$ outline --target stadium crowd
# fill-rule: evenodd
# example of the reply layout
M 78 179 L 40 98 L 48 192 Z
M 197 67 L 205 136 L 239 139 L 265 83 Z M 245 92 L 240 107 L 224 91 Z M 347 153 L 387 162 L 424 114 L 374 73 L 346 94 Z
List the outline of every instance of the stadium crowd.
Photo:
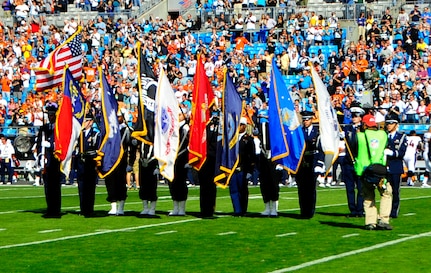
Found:
M 249 123 L 258 125 L 267 121 L 267 98 L 272 57 L 276 59 L 276 63 L 282 73 L 293 98 L 298 115 L 303 111 L 316 111 L 316 100 L 308 65 L 313 65 L 326 84 L 341 123 L 350 124 L 352 119 L 351 106 L 361 102 L 366 90 L 372 90 L 373 113 L 377 123 L 384 122 L 386 115 L 391 112 L 397 113 L 401 122 L 418 123 L 428 123 L 431 111 L 430 95 L 431 89 L 429 74 L 431 61 L 429 44 L 431 15 L 428 9 L 420 10 L 416 5 L 413 11 L 406 13 L 402 8 L 397 18 L 391 17 L 389 9 L 380 19 L 371 14 L 362 14 L 357 20 L 359 34 L 356 41 L 346 41 L 346 30 L 341 28 L 335 12 L 327 19 L 313 11 L 286 14 L 286 1 L 256 1 L 256 7 L 275 6 L 280 8 L 256 17 L 253 3 L 248 4 L 243 1 L 207 1 L 198 4 L 198 9 L 215 11 L 213 17 L 209 16 L 193 18 L 192 15 L 162 18 L 151 16 L 141 21 L 133 18 L 114 20 L 114 12 L 119 5 L 124 5 L 126 9 L 138 5 L 140 1 L 109 1 L 101 7 L 96 6 L 96 1 L 75 1 L 76 6 L 86 10 L 95 10 L 103 13 L 95 19 L 85 23 L 76 17 L 65 21 L 63 27 L 47 24 L 45 14 L 66 11 L 67 1 L 35 1 L 7 0 L 2 7 L 14 17 L 14 26 L 6 26 L 0 20 L 0 89 L 0 126 L 39 125 L 43 124 L 43 108 L 48 102 L 57 103 L 62 99 L 58 89 L 35 93 L 35 75 L 32 68 L 72 34 L 82 25 L 83 76 L 82 87 L 84 93 L 95 109 L 100 109 L 100 87 L 96 66 L 102 66 L 115 93 L 121 110 L 130 125 L 137 121 L 138 86 L 136 45 L 139 41 L 145 49 L 147 61 L 156 69 L 161 61 L 183 109 L 190 110 L 194 76 L 199 52 L 216 96 L 221 99 L 224 68 L 231 75 L 239 93 L 246 102 Z M 221 11 L 227 7 L 235 9 L 232 16 Z

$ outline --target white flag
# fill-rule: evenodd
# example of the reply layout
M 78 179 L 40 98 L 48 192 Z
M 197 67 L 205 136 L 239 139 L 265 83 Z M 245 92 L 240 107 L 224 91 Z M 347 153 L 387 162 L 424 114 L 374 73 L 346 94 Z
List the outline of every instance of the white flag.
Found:
M 170 83 L 163 69 L 161 67 L 155 101 L 156 105 L 155 118 L 154 143 L 154 156 L 158 161 L 161 175 L 170 181 L 172 181 L 174 177 L 174 166 L 178 151 L 179 141 L 179 115 L 180 111 L 178 102 Z
M 317 101 L 319 121 L 319 125 L 320 139 L 323 151 L 325 154 L 325 161 L 326 173 L 328 173 L 332 165 L 338 157 L 339 149 L 339 125 L 335 109 L 332 106 L 330 97 L 326 87 L 317 73 L 313 66 L 311 66 L 311 72 L 317 97 Z

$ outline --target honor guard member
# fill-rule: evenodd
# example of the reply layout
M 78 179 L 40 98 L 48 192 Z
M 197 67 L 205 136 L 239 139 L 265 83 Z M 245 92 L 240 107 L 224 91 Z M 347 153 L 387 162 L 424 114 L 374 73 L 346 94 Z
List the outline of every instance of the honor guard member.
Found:
M 245 117 L 241 117 L 240 121 L 239 130 L 239 161 L 238 166 L 230 181 L 229 188 L 234 211 L 234 216 L 243 216 L 247 213 L 248 203 L 248 180 L 252 175 L 255 163 L 255 149 L 253 137 L 246 133 L 247 120 Z
M 212 116 L 212 117 L 206 128 L 207 152 L 207 157 L 204 163 L 201 168 L 198 172 L 198 178 L 200 186 L 200 216 L 203 218 L 212 218 L 214 215 L 216 203 L 216 198 L 217 190 L 216 185 L 214 182 L 216 160 L 217 142 L 217 138 L 219 130 L 219 116 Z
M 406 138 L 407 138 L 407 146 L 405 154 L 403 160 L 408 170 L 407 177 L 407 186 L 414 186 L 414 184 L 417 180 L 417 178 L 414 173 L 415 173 L 416 167 L 416 155 L 419 147 L 419 149 L 421 149 L 422 139 L 416 133 L 416 131 L 412 130 Z
M 301 217 L 308 220 L 314 216 L 316 203 L 316 184 L 318 175 L 323 176 L 325 171 L 324 166 L 324 156 L 322 152 L 321 153 L 319 132 L 317 127 L 313 126 L 312 121 L 314 114 L 308 111 L 301 112 L 303 123 L 303 130 L 305 141 L 305 151 L 296 176 L 296 180 L 298 188 L 298 193 Z
M 111 203 L 111 209 L 108 213 L 108 215 L 116 215 L 120 216 L 124 215 L 124 209 L 125 201 L 127 197 L 127 182 L 126 184 L 127 169 L 129 165 L 128 160 L 129 147 L 131 143 L 131 133 L 129 128 L 125 122 L 124 117 L 120 111 L 118 115 L 119 128 L 121 136 L 121 143 L 124 152 L 121 159 L 119 163 L 111 173 L 105 177 L 105 182 L 108 194 L 107 201 Z
M 179 133 L 180 139 L 179 148 L 174 168 L 174 177 L 173 181 L 169 184 L 169 188 L 170 192 L 173 202 L 174 210 L 168 214 L 171 216 L 185 216 L 185 206 L 188 194 L 188 189 L 186 181 L 189 168 L 191 167 L 188 163 L 188 154 L 189 132 L 190 129 L 187 120 L 186 113 L 179 113 L 179 126 L 180 124 Z
M 367 167 L 373 164 L 380 164 L 386 170 L 386 161 L 384 152 L 387 145 L 387 135 L 385 131 L 381 130 L 377 130 L 377 123 L 376 123 L 373 115 L 368 114 L 363 117 L 363 132 L 358 132 L 357 136 L 358 154 L 356 158 L 354 167 L 356 174 L 361 178 L 364 202 L 363 204 L 365 213 L 365 229 L 370 230 L 380 229 L 389 230 L 393 228 L 389 225 L 389 215 L 391 210 L 392 198 L 392 188 L 390 183 L 387 183 L 382 180 L 378 183 L 370 183 L 371 179 L 369 172 L 365 171 Z M 381 195 L 380 206 L 380 213 L 377 212 L 375 193 L 376 187 Z M 378 217 L 380 217 L 380 221 L 378 223 Z
M 80 136 L 79 143 L 79 151 L 76 164 L 77 164 L 77 177 L 80 201 L 80 212 L 82 216 L 89 217 L 93 216 L 94 212 L 95 193 L 97 181 L 98 181 L 96 161 L 94 160 L 97 156 L 97 151 L 100 145 L 100 134 L 93 127 L 94 117 L 92 113 L 87 113 L 83 125 L 83 129 Z
M 47 208 L 46 212 L 44 215 L 45 218 L 61 218 L 61 181 L 60 162 L 54 155 L 54 131 L 57 108 L 55 105 L 48 105 L 46 109 L 48 117 L 48 123 L 42 126 L 39 131 L 38 140 L 38 144 L 37 146 L 44 158 L 42 174 L 43 176 Z
M 344 127 L 344 132 L 347 145 L 346 150 L 346 155 L 341 165 L 343 175 L 346 189 L 348 205 L 350 212 L 349 217 L 360 217 L 364 216 L 363 203 L 362 188 L 362 184 L 359 178 L 356 174 L 354 170 L 354 160 L 357 156 L 358 152 L 357 141 L 357 134 L 361 129 L 362 122 L 362 118 L 366 112 L 361 108 L 356 106 L 350 109 L 352 116 L 352 124 Z
M 387 157 L 387 163 L 389 175 L 388 176 L 388 180 L 391 184 L 393 190 L 393 194 L 392 209 L 390 215 L 393 218 L 397 218 L 398 216 L 400 205 L 400 198 L 401 176 L 404 172 L 403 165 L 403 160 L 407 147 L 407 139 L 405 134 L 398 132 L 398 127 L 399 119 L 398 115 L 390 113 L 386 117 L 385 123 L 386 125 L 386 131 L 388 135 L 388 143 L 387 148 L 384 152 Z

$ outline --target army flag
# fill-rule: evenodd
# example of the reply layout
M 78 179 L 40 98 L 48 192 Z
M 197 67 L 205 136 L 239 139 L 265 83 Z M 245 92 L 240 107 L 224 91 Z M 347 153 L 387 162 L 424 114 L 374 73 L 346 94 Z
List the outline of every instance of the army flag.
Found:
M 207 154 L 206 127 L 210 120 L 211 108 L 214 102 L 214 94 L 201 59 L 199 55 L 197 63 L 196 73 L 194 77 L 193 97 L 192 102 L 192 108 L 190 120 L 190 129 L 189 152 L 189 164 L 193 166 L 196 170 L 200 170 L 200 169 L 206 160 Z
M 229 184 L 230 180 L 238 165 L 239 157 L 239 127 L 242 110 L 242 101 L 234 85 L 230 76 L 225 72 L 225 86 L 222 98 L 222 120 L 221 124 L 222 134 L 221 145 L 218 146 L 217 155 L 217 161 L 216 166 L 220 166 L 218 171 L 216 169 L 216 176 L 214 179 L 215 183 L 225 189 Z
M 147 144 L 153 145 L 154 137 L 154 122 L 155 100 L 157 88 L 157 78 L 152 69 L 148 63 L 140 43 L 138 42 L 136 47 L 138 60 L 138 90 L 139 94 L 138 101 L 138 115 L 136 124 L 134 126 L 133 131 L 131 136 Z
M 156 94 L 156 105 L 154 135 L 154 157 L 158 160 L 160 172 L 160 174 L 168 180 L 172 182 L 174 175 L 174 166 L 178 151 L 179 141 L 179 118 L 180 110 L 177 98 L 176 98 L 175 93 L 165 73 L 163 68 L 161 68 L 159 77 L 158 86 Z
M 279 163 L 292 173 L 296 173 L 305 150 L 305 140 L 299 120 L 295 110 L 293 102 L 289 92 L 283 80 L 282 76 L 273 59 L 271 75 L 271 80 L 269 94 L 269 114 L 269 135 L 272 161 Z
M 79 137 L 85 115 L 86 102 L 79 85 L 74 79 L 72 73 L 69 68 L 64 68 L 63 87 L 64 92 L 62 101 L 57 114 L 54 137 L 55 145 L 54 154 L 61 162 L 61 170 L 68 178 L 70 170 L 72 157 L 72 153 Z
M 328 173 L 332 165 L 338 157 L 339 150 L 339 125 L 336 112 L 332 105 L 329 94 L 326 87 L 320 77 L 312 65 L 311 67 L 311 74 L 313 81 L 317 98 L 319 125 L 320 139 L 325 141 L 321 141 L 322 149 L 325 155 L 325 164 L 326 172 Z
M 104 178 L 114 170 L 121 160 L 123 153 L 122 137 L 120 131 L 119 123 L 117 118 L 118 106 L 116 99 L 111 88 L 108 83 L 105 75 L 99 66 L 99 79 L 101 83 L 102 90 L 101 103 L 102 117 L 99 126 L 101 138 L 101 144 L 97 153 L 101 156 L 101 165 L 98 169 L 98 174 L 100 178 Z

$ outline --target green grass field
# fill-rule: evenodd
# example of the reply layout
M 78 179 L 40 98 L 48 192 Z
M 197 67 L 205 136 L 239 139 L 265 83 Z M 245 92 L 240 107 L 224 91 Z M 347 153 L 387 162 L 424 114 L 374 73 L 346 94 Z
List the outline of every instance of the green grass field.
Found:
M 231 217 L 232 207 L 228 190 L 217 189 L 217 219 L 203 219 L 196 217 L 199 211 L 199 188 L 190 188 L 186 217 L 168 217 L 167 213 L 172 207 L 167 186 L 160 186 L 158 190 L 159 198 L 157 209 L 160 218 L 152 219 L 136 217 L 142 208 L 137 191 L 130 191 L 126 204 L 126 217 L 104 217 L 110 206 L 106 201 L 106 190 L 103 186 L 97 187 L 96 210 L 100 217 L 84 218 L 77 213 L 79 201 L 76 187 L 62 187 L 62 209 L 66 214 L 60 219 L 45 219 L 41 217 L 45 204 L 43 187 L 15 186 L 1 186 L 0 191 L 0 257 L 2 272 L 291 272 L 431 272 L 431 260 L 429 256 L 429 246 L 431 242 L 431 190 L 418 188 L 402 188 L 400 217 L 391 222 L 395 229 L 391 231 L 367 231 L 363 229 L 364 218 L 346 218 L 347 210 L 345 190 L 341 188 L 318 189 L 317 213 L 311 221 L 298 219 L 297 189 L 293 188 L 282 188 L 280 194 L 280 216 L 276 218 L 262 218 L 257 215 L 264 209 L 259 188 L 250 187 L 249 216 L 240 218 Z

